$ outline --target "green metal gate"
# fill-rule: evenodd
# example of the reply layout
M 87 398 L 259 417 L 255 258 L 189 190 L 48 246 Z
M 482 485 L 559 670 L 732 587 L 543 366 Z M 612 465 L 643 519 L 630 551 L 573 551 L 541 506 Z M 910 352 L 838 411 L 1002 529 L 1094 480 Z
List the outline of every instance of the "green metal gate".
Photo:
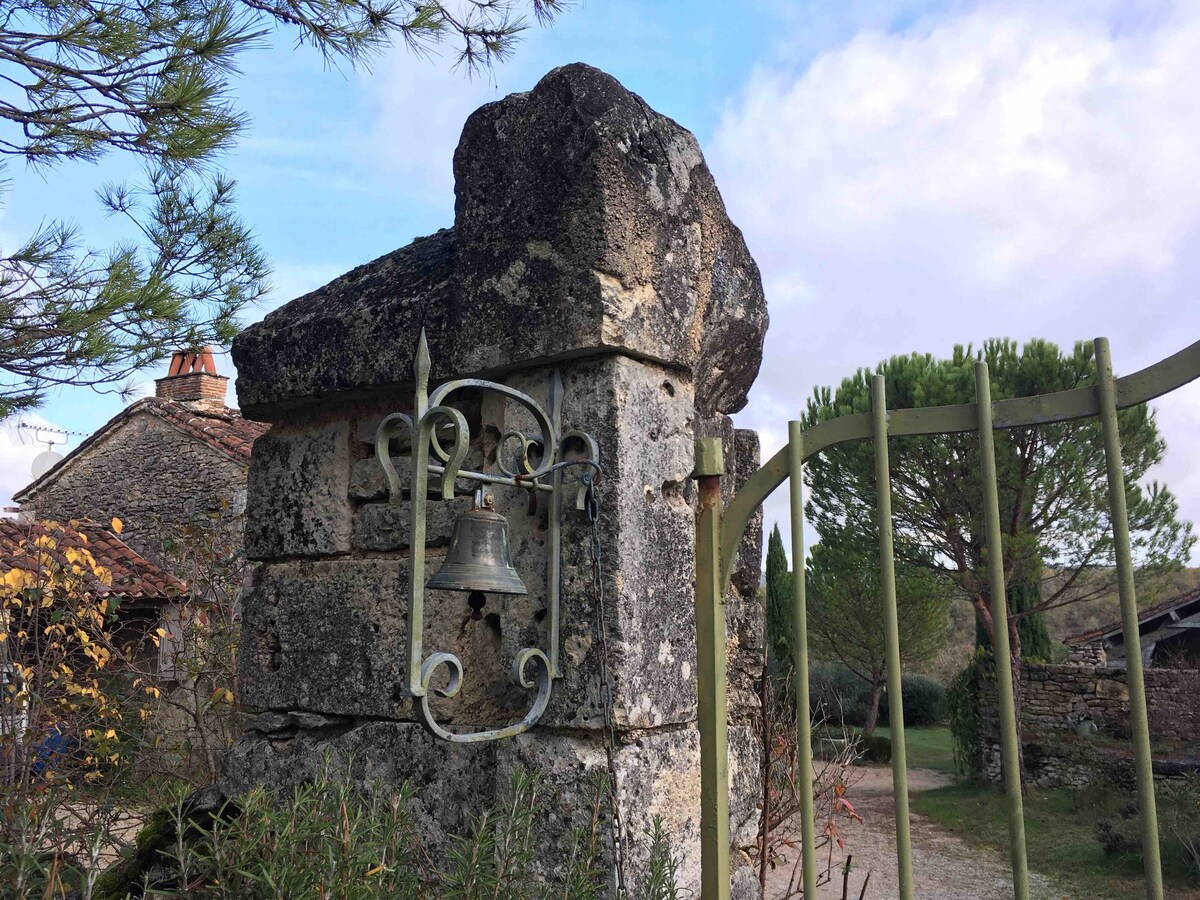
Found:
M 987 363 L 975 363 L 975 404 L 887 411 L 883 376 L 875 375 L 871 387 L 872 411 L 831 419 L 804 430 L 798 421 L 789 422 L 789 443 L 760 468 L 724 509 L 720 501 L 721 445 L 718 438 L 697 440 L 695 473 L 700 489 L 696 557 L 699 730 L 701 737 L 701 832 L 703 900 L 726 900 L 730 892 L 725 628 L 724 599 L 737 549 L 752 515 L 785 480 L 789 482 L 793 566 L 794 662 L 802 826 L 802 870 L 805 897 L 816 896 L 816 827 L 813 806 L 803 528 L 803 462 L 836 445 L 865 440 L 874 441 L 880 559 L 887 646 L 887 686 L 892 711 L 893 777 L 896 818 L 896 858 L 902 900 L 914 898 L 894 563 L 888 437 L 977 432 L 979 443 L 988 556 L 1001 559 L 1001 536 L 993 431 L 1097 416 L 1102 424 L 1121 613 L 1124 633 L 1146 898 L 1161 900 L 1163 891 L 1149 732 L 1117 411 L 1156 399 L 1200 377 L 1200 341 L 1140 372 L 1114 379 L 1108 339 L 1099 337 L 1095 342 L 1098 384 L 1039 396 L 992 401 Z M 1029 891 L 1008 628 L 996 627 L 993 638 L 1014 897 L 1027 900 Z M 989 566 L 993 622 L 1008 622 L 1003 566 Z

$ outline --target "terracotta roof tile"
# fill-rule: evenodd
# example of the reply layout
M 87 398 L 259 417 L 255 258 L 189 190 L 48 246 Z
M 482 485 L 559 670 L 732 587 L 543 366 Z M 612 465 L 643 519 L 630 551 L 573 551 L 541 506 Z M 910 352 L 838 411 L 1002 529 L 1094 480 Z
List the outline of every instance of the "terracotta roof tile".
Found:
M 130 411 L 139 408 L 151 413 L 177 427 L 181 430 L 243 462 L 249 462 L 253 443 L 270 428 L 268 424 L 245 419 L 235 411 L 227 408 L 222 411 L 210 411 L 188 404 L 156 398 L 147 398 L 131 406 Z
M 94 522 L 78 521 L 67 524 L 52 522 L 31 522 L 14 519 L 0 519 L 0 572 L 15 569 L 37 570 L 37 562 L 29 556 L 26 548 L 39 536 L 50 535 L 57 546 L 50 552 L 60 564 L 67 565 L 65 554 L 69 548 L 87 548 L 98 563 L 112 574 L 112 586 L 103 585 L 99 580 L 92 580 L 88 587 L 99 594 L 110 593 L 127 598 L 165 601 L 187 592 L 186 584 L 139 555 L 113 534 Z

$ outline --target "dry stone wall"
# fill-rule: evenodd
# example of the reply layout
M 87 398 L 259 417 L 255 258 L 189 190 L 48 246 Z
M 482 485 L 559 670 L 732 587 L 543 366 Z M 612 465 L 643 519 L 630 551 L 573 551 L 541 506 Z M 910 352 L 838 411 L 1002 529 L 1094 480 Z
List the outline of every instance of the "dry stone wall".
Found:
M 278 788 L 308 777 L 330 752 L 364 783 L 415 784 L 417 815 L 437 849 L 502 792 L 517 767 L 542 777 L 539 861 L 550 878 L 576 827 L 589 824 L 592 774 L 605 768 L 597 627 L 605 628 L 617 743 L 614 766 L 635 885 L 647 862 L 643 830 L 659 815 L 681 860 L 680 888 L 699 892 L 699 739 L 696 723 L 694 440 L 716 434 L 724 441 L 729 493 L 758 466 L 758 437 L 730 425 L 758 368 L 767 316 L 757 269 L 725 210 L 693 137 L 601 72 L 578 64 L 551 72 L 531 91 L 486 106 L 468 120 L 456 157 L 456 228 L 415 242 L 283 307 L 243 334 L 234 345 L 243 410 L 273 427 L 256 446 L 249 479 L 246 547 L 261 564 L 245 590 L 240 699 L 257 713 L 226 761 L 222 786 L 234 794 L 261 782 Z M 435 572 L 473 485 L 460 480 L 456 499 L 388 497 L 371 442 L 380 419 L 410 406 L 412 355 L 422 327 L 428 335 L 434 379 L 485 375 L 545 402 L 556 369 L 564 383 L 563 424 L 595 436 L 603 469 L 599 523 L 606 619 L 598 626 L 588 554 L 591 526 L 573 507 L 562 515 L 562 676 L 539 726 L 513 739 L 466 747 L 440 741 L 415 722 L 403 680 L 407 640 L 408 503 L 428 503 L 427 573 Z M 513 561 L 530 591 L 525 597 L 489 597 L 480 617 L 472 619 L 463 594 L 430 592 L 426 597 L 425 652 L 451 651 L 464 660 L 462 693 L 433 703 L 440 723 L 474 730 L 517 721 L 533 699 L 507 673 L 519 648 L 545 645 L 547 503 L 520 488 L 496 489 L 496 507 L 508 520 Z M 751 843 L 757 823 L 757 741 L 752 723 L 762 659 L 762 612 L 756 597 L 761 561 L 761 521 L 755 521 L 740 552 L 726 606 L 730 664 L 731 819 L 738 842 Z M 494 468 L 499 435 L 532 424 L 520 408 L 486 393 L 461 398 L 472 437 L 468 467 Z M 407 477 L 409 448 L 398 438 L 390 449 L 402 479 Z
M 1074 739 L 1082 723 L 1091 722 L 1100 738 L 1129 738 L 1130 710 L 1126 669 L 1087 665 L 1060 665 L 1024 664 L 1021 677 L 1022 725 L 1027 746 L 1026 761 L 1031 780 L 1043 786 L 1078 785 L 1091 781 L 1100 773 L 1090 755 L 1081 751 Z M 1154 668 L 1144 670 L 1148 716 L 1152 742 L 1171 747 L 1200 747 L 1200 671 Z M 984 740 L 983 745 L 985 774 L 993 781 L 1001 781 L 998 710 L 994 682 L 986 678 L 980 682 L 980 698 Z

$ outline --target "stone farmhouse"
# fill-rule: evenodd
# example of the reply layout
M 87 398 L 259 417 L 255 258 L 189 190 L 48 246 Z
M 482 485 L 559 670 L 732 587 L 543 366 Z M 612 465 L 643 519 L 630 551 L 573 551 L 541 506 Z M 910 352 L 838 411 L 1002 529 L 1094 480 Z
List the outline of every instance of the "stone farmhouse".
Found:
M 1140 611 L 1139 616 L 1140 645 L 1144 663 L 1147 667 L 1162 666 L 1193 669 L 1200 668 L 1200 588 L 1195 588 Z M 1069 637 L 1066 641 L 1073 658 L 1089 659 L 1116 668 L 1124 668 L 1126 664 L 1123 631 L 1120 620 L 1087 632 Z
M 1081 786 L 1103 775 L 1132 781 L 1132 755 L 1120 743 L 1129 739 L 1131 714 L 1122 626 L 1117 621 L 1066 639 L 1070 657 L 1064 665 L 1025 663 L 1021 671 L 1022 721 L 1027 775 L 1031 782 L 1044 787 Z M 1200 687 L 1200 587 L 1139 611 L 1139 624 L 1150 735 L 1155 751 L 1154 771 L 1157 778 L 1200 769 L 1200 709 L 1195 700 Z M 992 781 L 1001 781 L 998 711 L 994 681 L 983 677 L 980 694 L 983 735 L 983 771 Z
M 240 514 L 245 504 L 247 474 L 253 443 L 269 429 L 265 424 L 249 421 L 225 404 L 228 377 L 218 374 L 210 349 L 197 353 L 175 353 L 167 376 L 156 381 L 156 395 L 134 402 L 116 415 L 47 472 L 13 496 L 27 517 L 63 521 L 86 519 L 106 523 L 116 516 L 125 524 L 121 539 L 134 551 L 152 561 L 161 562 L 163 529 L 184 524 L 199 514 Z

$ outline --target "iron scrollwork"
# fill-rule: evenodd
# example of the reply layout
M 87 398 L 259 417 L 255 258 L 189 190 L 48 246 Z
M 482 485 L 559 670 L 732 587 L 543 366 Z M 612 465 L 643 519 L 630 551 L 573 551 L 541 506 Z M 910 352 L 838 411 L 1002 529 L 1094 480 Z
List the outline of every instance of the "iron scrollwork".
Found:
M 407 434 L 411 448 L 409 495 L 411 563 L 409 569 L 408 638 L 405 686 L 424 725 L 438 737 L 457 743 L 477 743 L 513 736 L 529 730 L 540 718 L 549 704 L 554 679 L 561 677 L 560 644 L 561 519 L 565 472 L 577 469 L 578 488 L 573 506 L 582 510 L 599 469 L 597 442 L 586 432 L 561 429 L 563 386 L 557 370 L 552 379 L 547 410 L 527 394 L 501 383 L 471 378 L 452 380 L 429 392 L 430 357 L 425 331 L 420 334 L 414 367 L 415 387 L 412 415 L 397 412 L 386 417 L 376 429 L 375 451 L 385 475 L 390 503 L 400 505 L 405 488 L 390 456 L 391 440 Z M 468 732 L 453 732 L 438 724 L 430 707 L 430 696 L 454 697 L 463 686 L 464 663 L 452 652 L 437 652 L 423 656 L 425 568 L 426 502 L 431 487 L 444 500 L 453 499 L 458 478 L 486 485 L 505 485 L 548 494 L 547 576 L 548 650 L 528 646 L 517 653 L 512 665 L 512 680 L 537 696 L 521 721 L 501 728 Z M 485 391 L 504 396 L 530 412 L 540 432 L 534 439 L 515 429 L 502 434 L 497 446 L 496 474 L 463 469 L 471 441 L 466 417 L 448 402 L 453 393 L 466 390 Z M 448 676 L 444 687 L 433 687 L 435 677 L 443 667 Z M 510 467 L 504 457 L 509 447 L 515 447 L 515 465 Z

